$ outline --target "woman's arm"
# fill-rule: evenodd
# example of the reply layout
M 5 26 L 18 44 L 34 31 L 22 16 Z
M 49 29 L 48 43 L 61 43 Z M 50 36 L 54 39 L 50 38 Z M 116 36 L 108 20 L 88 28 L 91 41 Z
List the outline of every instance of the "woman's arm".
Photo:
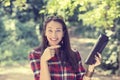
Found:
M 41 67 L 40 76 L 40 80 L 51 80 L 50 75 L 50 73 L 48 67 L 47 61 L 46 61 L 43 59 L 40 60 L 41 64 L 40 62 Z
M 98 52 L 98 56 L 95 56 L 96 63 L 88 66 L 87 72 L 86 73 L 84 77 L 83 76 L 83 80 L 90 80 L 94 72 L 94 68 L 99 65 L 101 64 L 101 56 Z
M 52 59 L 50 58 L 54 57 L 55 51 L 55 49 L 61 47 L 58 45 L 54 46 L 47 47 L 43 53 L 42 57 L 41 55 L 40 63 L 41 67 L 40 76 L 40 80 L 51 80 L 49 69 L 48 67 L 48 63 L 47 63 L 49 59 Z

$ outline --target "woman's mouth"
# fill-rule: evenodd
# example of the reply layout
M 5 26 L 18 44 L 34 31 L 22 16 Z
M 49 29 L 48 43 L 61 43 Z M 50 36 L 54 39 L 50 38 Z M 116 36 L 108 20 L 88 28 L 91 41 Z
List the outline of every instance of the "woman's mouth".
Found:
M 50 38 L 51 41 L 57 41 L 59 39 L 55 38 Z

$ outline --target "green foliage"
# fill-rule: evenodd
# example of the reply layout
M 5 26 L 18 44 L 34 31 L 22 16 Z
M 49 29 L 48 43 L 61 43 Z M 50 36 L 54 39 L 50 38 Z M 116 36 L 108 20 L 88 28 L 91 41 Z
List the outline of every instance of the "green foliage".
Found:
M 2 17 L 1 15 L 0 22 L 0 33 L 1 31 L 0 38 L 0 65 L 4 65 L 8 64 L 6 65 L 14 64 L 14 62 L 23 62 L 28 59 L 28 55 L 31 49 L 32 48 L 39 45 L 40 44 L 40 40 L 38 39 L 40 34 L 38 34 L 39 30 L 37 27 L 36 23 L 32 20 L 30 20 L 26 22 L 23 23 L 16 19 L 17 18 L 12 18 L 8 16 L 10 15 L 3 15 Z
M 66 19 L 70 18 L 69 17 L 74 15 L 74 11 L 75 9 L 78 5 L 78 1 L 76 0 L 77 1 L 67 0 L 60 1 L 58 0 L 50 0 L 47 2 L 46 9 L 47 14 L 57 14 L 62 16 Z
M 84 11 L 86 13 L 79 15 L 79 19 L 82 19 L 85 25 L 89 25 L 92 24 L 93 26 L 106 28 L 107 27 L 113 27 L 114 23 L 114 20 L 119 17 L 120 17 L 120 10 L 119 12 L 120 6 L 120 0 L 111 0 L 113 1 L 109 0 L 101 1 L 97 0 L 91 1 L 92 0 L 85 1 L 87 0 L 83 0 L 83 3 L 81 7 L 80 6 L 80 11 Z
M 96 28 L 95 28 L 91 26 L 80 26 L 76 28 L 75 32 L 74 32 L 76 36 L 80 36 L 81 35 L 83 37 L 91 38 L 95 38 L 98 37 L 99 33 L 98 35 L 98 32 L 96 32 Z
M 0 33 L 1 31 L 0 38 L 0 65 L 7 65 L 5 64 L 11 65 L 16 62 L 20 62 L 21 63 L 28 59 L 28 55 L 30 51 L 30 50 L 39 45 L 41 41 L 40 40 L 40 33 L 39 33 L 41 28 L 44 17 L 44 15 L 43 13 L 39 14 L 39 10 L 41 10 L 44 3 L 45 6 L 45 3 L 41 0 L 33 1 L 35 0 L 2 0 L 4 1 L 0 1 Z
M 75 14 L 74 13 L 74 12 L 77 7 L 79 9 L 75 12 L 79 12 L 79 14 L 77 14 L 80 21 L 81 19 L 83 20 L 83 24 L 88 26 L 91 25 L 96 27 L 100 27 L 105 28 L 113 27 L 114 23 L 114 20 L 120 16 L 120 0 L 111 0 L 113 1 L 109 0 L 102 1 L 100 0 L 74 0 L 76 1 L 69 0 L 65 1 L 67 0 L 62 1 L 56 0 L 52 0 L 48 1 L 46 8 L 47 10 L 45 11 L 49 14 L 56 14 L 61 15 L 67 19 Z
M 21 22 L 9 19 L 4 19 L 4 22 L 7 24 L 4 26 L 5 30 L 2 30 L 2 33 L 9 33 L 9 35 L 7 35 L 4 39 L 4 36 L 1 36 L 2 42 L 0 45 L 1 49 L 0 47 L 0 61 L 2 62 L 10 60 L 17 61 L 23 60 L 27 60 L 29 51 L 30 51 L 30 49 L 40 44 L 40 41 L 38 40 L 38 36 L 36 32 L 36 30 L 35 23 L 32 21 L 30 21 L 26 23 L 21 23 Z
M 16 40 L 20 40 L 26 43 L 26 44 L 31 46 L 31 47 L 35 46 L 39 44 L 38 41 L 38 37 L 36 31 L 36 26 L 34 22 L 32 21 L 27 21 L 29 22 L 22 24 L 24 23 L 18 22 L 16 24 L 16 31 L 15 29 L 16 33 L 16 37 L 17 35 Z M 31 39 L 31 37 L 32 37 L 32 38 Z

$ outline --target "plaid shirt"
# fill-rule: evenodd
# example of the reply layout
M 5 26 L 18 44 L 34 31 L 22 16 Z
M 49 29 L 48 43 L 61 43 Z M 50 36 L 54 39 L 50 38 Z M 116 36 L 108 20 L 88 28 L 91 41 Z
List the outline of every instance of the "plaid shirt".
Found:
M 81 62 L 82 62 L 80 57 L 79 53 L 77 54 L 79 59 L 79 64 L 78 62 L 79 66 L 78 70 L 75 74 L 74 71 L 73 72 L 72 68 L 70 65 L 66 65 L 63 67 L 60 60 L 58 59 L 56 55 L 48 61 L 48 65 L 51 77 L 51 80 L 83 80 L 84 72 L 85 74 L 85 69 L 83 67 Z M 40 62 L 41 52 L 39 51 L 33 50 L 35 51 L 33 51 L 29 54 L 30 64 L 31 62 L 31 67 L 33 71 L 35 80 L 41 80 L 39 79 L 40 77 Z

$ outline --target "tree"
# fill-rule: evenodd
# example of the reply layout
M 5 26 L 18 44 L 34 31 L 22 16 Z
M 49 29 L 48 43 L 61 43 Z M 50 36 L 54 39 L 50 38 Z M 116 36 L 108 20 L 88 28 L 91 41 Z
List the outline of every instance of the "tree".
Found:
M 1 30 L 0 39 L 0 56 L 1 54 L 0 59 L 1 64 L 5 61 L 7 61 L 9 65 L 11 63 L 8 61 L 20 61 L 27 60 L 29 51 L 32 48 L 40 44 L 39 36 L 40 35 L 39 32 L 40 26 L 42 26 L 42 23 L 44 18 L 44 14 L 39 14 L 39 10 L 41 10 L 44 4 L 43 0 L 36 0 L 38 1 L 32 0 L 0 0 L 0 32 Z

